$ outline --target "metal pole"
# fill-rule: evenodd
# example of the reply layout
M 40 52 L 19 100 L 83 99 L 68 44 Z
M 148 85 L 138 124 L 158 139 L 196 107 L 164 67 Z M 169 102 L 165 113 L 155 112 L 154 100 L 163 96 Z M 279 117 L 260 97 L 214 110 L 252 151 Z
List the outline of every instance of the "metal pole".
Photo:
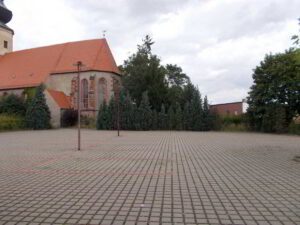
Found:
M 80 121 L 81 113 L 81 90 L 80 75 L 82 63 L 83 62 L 79 61 L 77 63 L 77 72 L 78 70 L 77 78 L 78 92 L 77 99 L 78 115 L 78 151 L 80 151 L 81 147 L 81 119 Z

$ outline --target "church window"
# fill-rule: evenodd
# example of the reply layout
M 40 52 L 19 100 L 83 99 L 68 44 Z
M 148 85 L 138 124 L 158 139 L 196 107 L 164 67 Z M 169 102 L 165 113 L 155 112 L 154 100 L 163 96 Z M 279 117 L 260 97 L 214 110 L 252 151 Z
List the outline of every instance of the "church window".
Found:
M 86 108 L 84 109 L 88 108 L 88 81 L 85 79 L 84 78 L 81 82 L 82 92 L 82 100 L 81 98 L 83 108 Z
M 6 41 L 4 41 L 4 48 L 6 48 L 7 50 L 8 46 L 8 42 Z

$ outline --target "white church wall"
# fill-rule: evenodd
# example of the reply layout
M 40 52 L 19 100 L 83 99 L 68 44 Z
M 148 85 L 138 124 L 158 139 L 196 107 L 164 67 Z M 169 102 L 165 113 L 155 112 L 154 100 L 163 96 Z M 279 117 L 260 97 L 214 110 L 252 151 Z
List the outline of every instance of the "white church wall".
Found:
M 60 108 L 54 100 L 47 90 L 43 93 L 45 94 L 46 102 L 50 110 L 51 116 L 51 120 L 50 122 L 53 128 L 59 128 L 61 124 L 61 110 Z

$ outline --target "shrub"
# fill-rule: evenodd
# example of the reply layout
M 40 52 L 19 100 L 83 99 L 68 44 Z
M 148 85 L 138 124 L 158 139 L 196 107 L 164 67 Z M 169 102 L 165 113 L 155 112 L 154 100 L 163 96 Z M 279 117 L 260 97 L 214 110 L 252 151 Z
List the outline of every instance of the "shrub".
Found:
M 290 123 L 290 124 L 288 129 L 289 133 L 293 134 L 300 135 L 300 124 L 298 124 L 293 121 Z
M 78 114 L 77 110 L 69 109 L 62 111 L 61 122 L 61 126 L 64 127 L 68 127 L 75 126 L 77 124 L 78 118 Z
M 93 117 L 83 115 L 82 117 L 81 115 L 81 127 L 86 128 L 95 129 L 96 127 L 96 119 Z
M 18 115 L 14 115 L 0 114 L 0 131 L 7 130 L 15 130 L 22 129 L 26 126 L 25 125 L 24 117 Z
M 27 109 L 25 118 L 27 127 L 35 130 L 48 129 L 50 128 L 50 121 L 51 117 L 49 107 L 47 106 L 45 97 L 43 93 L 44 89 L 43 85 L 40 85 L 37 89 L 34 98 L 30 102 Z
M 26 105 L 24 99 L 14 94 L 10 94 L 1 98 L 0 103 L 0 113 L 7 114 L 13 114 L 18 115 L 25 116 L 26 110 Z

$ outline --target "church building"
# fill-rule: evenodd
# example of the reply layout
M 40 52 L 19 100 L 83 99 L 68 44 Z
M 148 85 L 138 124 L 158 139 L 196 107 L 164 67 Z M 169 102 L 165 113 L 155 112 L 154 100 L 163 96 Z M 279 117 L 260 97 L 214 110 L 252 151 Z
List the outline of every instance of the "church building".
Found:
M 77 95 L 78 87 L 76 62 L 81 61 L 83 65 L 81 69 L 81 78 L 80 82 L 81 88 L 81 107 L 83 114 L 96 115 L 96 111 L 104 101 L 108 102 L 111 97 L 115 94 L 121 82 L 121 75 L 107 42 L 106 39 L 85 40 L 76 42 L 71 42 L 17 51 L 13 51 L 13 41 L 14 31 L 6 25 L 12 18 L 12 12 L 4 5 L 4 0 L 0 0 L 0 96 L 6 95 L 12 93 L 26 97 L 26 93 L 31 89 L 43 84 L 46 88 L 45 92 L 46 100 L 51 112 L 51 122 L 53 127 L 60 127 L 61 110 L 73 108 L 77 109 Z

